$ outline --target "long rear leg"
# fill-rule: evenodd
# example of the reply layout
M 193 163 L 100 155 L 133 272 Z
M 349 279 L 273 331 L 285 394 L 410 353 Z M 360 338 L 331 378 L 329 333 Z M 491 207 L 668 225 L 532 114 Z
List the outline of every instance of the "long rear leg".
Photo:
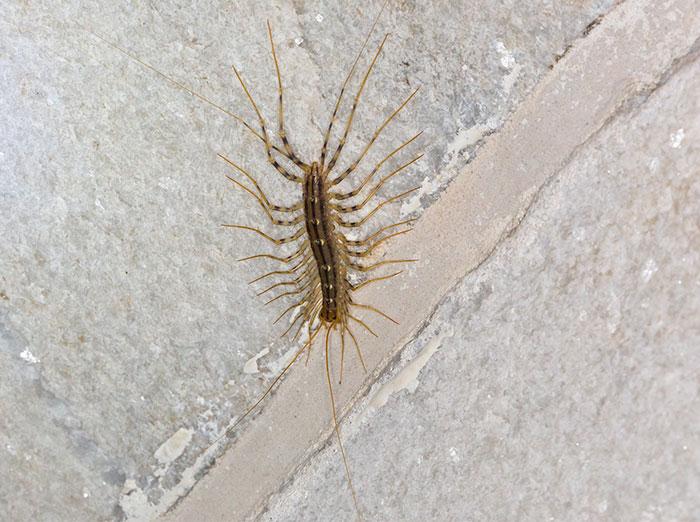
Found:
M 313 337 L 309 338 L 305 344 L 296 352 L 292 359 L 275 378 L 266 390 L 258 400 L 246 410 L 244 414 L 238 419 L 219 437 L 213 442 L 216 443 L 220 440 L 231 435 L 235 429 L 269 394 L 275 386 L 301 355 L 314 340 L 315 338 L 315 334 Z
M 327 327 L 325 339 L 325 361 L 326 379 L 329 391 L 334 429 L 341 453 L 347 479 L 349 488 L 352 496 L 354 505 L 358 515 L 361 519 L 361 513 L 355 489 L 353 485 L 352 479 L 345 450 L 343 446 L 340 433 L 340 429 L 337 417 L 333 388 L 330 371 L 329 346 L 330 333 L 333 328 Z

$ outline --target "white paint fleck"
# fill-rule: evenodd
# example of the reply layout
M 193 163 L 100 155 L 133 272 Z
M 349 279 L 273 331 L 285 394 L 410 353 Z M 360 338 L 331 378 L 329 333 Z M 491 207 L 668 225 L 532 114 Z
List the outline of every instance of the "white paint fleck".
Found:
M 509 50 L 505 46 L 502 41 L 496 41 L 495 46 L 496 50 L 501 57 L 501 65 L 508 69 L 512 68 L 515 64 L 515 59 Z
M 607 500 L 602 500 L 598 505 L 598 512 L 600 513 L 604 513 L 606 512 L 608 507 Z
M 193 433 L 191 429 L 181 428 L 176 432 L 158 448 L 154 454 L 154 456 L 161 465 L 168 465 L 178 458 L 184 451 L 191 440 Z
M 649 161 L 648 167 L 651 173 L 657 172 L 660 164 L 660 162 L 659 158 L 655 157 Z
M 500 121 L 496 118 L 492 117 L 483 123 L 478 123 L 468 128 L 460 128 L 455 136 L 446 147 L 444 157 L 448 159 L 446 165 L 441 171 L 443 174 L 429 178 L 430 182 L 429 186 L 424 183 L 419 192 L 410 200 L 416 200 L 419 206 L 421 195 L 433 193 L 431 191 L 439 189 L 444 180 L 446 182 L 451 172 L 455 167 L 460 166 L 461 161 L 469 161 L 470 155 L 465 150 L 479 143 L 486 135 L 499 127 Z M 402 206 L 402 215 L 406 215 L 404 212 Z M 416 205 L 412 202 L 411 207 Z
M 82 493 L 83 498 L 87 498 L 86 499 L 90 497 L 90 492 L 87 488 L 83 488 Z
M 610 297 L 608 302 L 607 311 L 607 324 L 608 330 L 611 335 L 617 331 L 622 317 L 620 299 L 612 289 L 609 293 Z
M 26 362 L 30 364 L 35 364 L 41 361 L 35 356 L 32 353 L 27 347 L 26 349 L 19 354 L 20 358 L 24 360 Z
M 455 447 L 450 447 L 449 452 L 451 459 L 454 463 L 458 463 L 461 459 Z
M 249 374 L 254 374 L 259 372 L 257 361 L 261 358 L 269 353 L 269 349 L 265 348 L 246 362 L 243 369 L 244 373 Z
M 369 402 L 369 408 L 377 410 L 384 406 L 391 395 L 397 393 L 402 390 L 407 390 L 413 394 L 419 385 L 419 375 L 421 371 L 441 345 L 443 339 L 448 336 L 452 335 L 452 328 L 447 325 L 435 338 L 431 339 L 416 357 L 411 361 L 390 381 L 382 385 L 380 389 L 375 393 Z
M 642 270 L 641 276 L 643 283 L 648 283 L 652 277 L 654 273 L 658 270 L 658 266 L 654 259 L 648 259 L 645 264 Z
M 506 48 L 502 41 L 496 41 L 495 46 L 496 50 L 500 56 L 500 62 L 503 67 L 509 71 L 504 77 L 502 81 L 502 86 L 506 95 L 510 93 L 521 70 L 522 66 L 516 62 L 515 58 L 510 50 Z
M 324 19 L 323 15 L 319 13 L 320 14 L 317 14 L 315 18 L 318 23 L 322 23 Z
M 684 129 L 680 128 L 674 133 L 670 137 L 670 146 L 673 148 L 679 148 L 684 140 L 685 134 Z
M 300 46 L 302 45 L 304 41 L 303 37 L 299 36 L 294 39 L 294 43 L 298 46 Z

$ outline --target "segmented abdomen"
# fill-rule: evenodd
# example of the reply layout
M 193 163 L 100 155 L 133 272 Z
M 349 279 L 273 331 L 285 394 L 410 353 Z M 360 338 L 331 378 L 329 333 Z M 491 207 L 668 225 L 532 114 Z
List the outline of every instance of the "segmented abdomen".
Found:
M 327 205 L 328 198 L 327 185 L 320 171 L 318 164 L 314 162 L 305 177 L 304 184 L 304 215 L 307 234 L 318 274 L 322 297 L 320 317 L 325 322 L 335 322 L 338 317 L 339 307 L 344 306 L 345 296 L 345 276 L 342 266 L 341 252 L 342 247 L 339 243 L 334 231 L 334 222 L 330 214 L 332 210 Z

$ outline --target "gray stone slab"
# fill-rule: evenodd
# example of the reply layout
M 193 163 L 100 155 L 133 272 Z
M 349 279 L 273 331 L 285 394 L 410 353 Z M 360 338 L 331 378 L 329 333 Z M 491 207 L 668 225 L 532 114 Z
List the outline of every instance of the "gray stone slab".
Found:
M 167 508 L 193 484 L 212 458 L 202 451 L 262 391 L 291 348 L 269 326 L 276 312 L 263 309 L 246 283 L 257 271 L 232 263 L 236 257 L 262 249 L 257 238 L 226 233 L 217 226 L 224 221 L 259 222 L 260 216 L 249 198 L 230 190 L 223 175 L 229 172 L 215 153 L 230 154 L 257 172 L 267 172 L 259 145 L 224 115 L 178 89 L 89 34 L 84 26 L 122 45 L 163 72 L 249 119 L 253 118 L 227 66 L 239 64 L 267 115 L 274 115 L 274 85 L 262 21 L 269 17 L 275 30 L 288 89 L 288 120 L 293 143 L 308 157 L 317 147 L 340 80 L 377 7 L 358 3 L 345 7 L 307 2 L 184 7 L 175 3 L 137 4 L 122 2 L 71 4 L 5 2 L 0 8 L 1 77 L 0 192 L 2 199 L 0 285 L 0 513 L 12 519 L 91 520 L 148 517 Z M 500 125 L 566 49 L 613 1 L 591 1 L 496 6 L 489 2 L 437 2 L 389 6 L 380 27 L 393 35 L 371 85 L 348 152 L 356 153 L 378 122 L 414 85 L 423 85 L 422 93 L 369 160 L 377 160 L 398 140 L 423 127 L 426 161 L 393 190 L 421 181 L 420 197 L 406 203 L 401 212 L 421 212 L 472 157 L 481 139 Z M 282 182 L 267 176 L 266 186 L 284 200 L 293 199 Z
M 361 505 L 368 520 L 697 520 L 700 516 L 700 232 L 700 60 L 696 52 L 677 64 L 659 87 L 630 101 L 595 137 L 577 150 L 560 173 L 539 192 L 517 230 L 500 244 L 494 254 L 447 295 L 416 340 L 406 347 L 391 369 L 344 422 L 345 443 Z M 333 440 L 276 496 L 260 520 L 355 520 L 338 449 Z

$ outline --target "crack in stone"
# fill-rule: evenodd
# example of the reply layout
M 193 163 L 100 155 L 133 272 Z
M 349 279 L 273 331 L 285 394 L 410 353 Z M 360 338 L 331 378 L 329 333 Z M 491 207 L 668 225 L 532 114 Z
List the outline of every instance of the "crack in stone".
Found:
M 374 383 L 398 368 L 404 350 L 421 336 L 430 325 L 443 304 L 464 281 L 471 274 L 477 271 L 489 261 L 505 241 L 514 237 L 528 217 L 536 204 L 540 201 L 545 190 L 558 180 L 561 174 L 588 144 L 619 118 L 641 107 L 658 89 L 662 87 L 678 72 L 695 62 L 700 54 L 700 38 L 697 38 L 685 54 L 674 59 L 670 65 L 652 82 L 647 82 L 632 94 L 624 97 L 603 121 L 580 143 L 569 152 L 559 168 L 540 185 L 529 198 L 528 203 L 512 217 L 511 223 L 501 234 L 494 244 L 477 264 L 456 280 L 431 309 L 426 317 L 414 331 L 386 361 L 379 364 L 355 395 L 347 403 L 338 416 L 339 423 L 351 413 L 355 406 L 363 399 L 367 397 Z M 268 511 L 269 498 L 279 494 L 296 479 L 297 475 L 309 462 L 332 442 L 333 432 L 332 427 L 319 441 L 308 449 L 304 458 L 300 462 L 287 476 L 277 489 L 270 493 L 252 513 L 259 517 Z M 603 14 L 590 23 L 582 34 L 586 37 L 602 20 Z

